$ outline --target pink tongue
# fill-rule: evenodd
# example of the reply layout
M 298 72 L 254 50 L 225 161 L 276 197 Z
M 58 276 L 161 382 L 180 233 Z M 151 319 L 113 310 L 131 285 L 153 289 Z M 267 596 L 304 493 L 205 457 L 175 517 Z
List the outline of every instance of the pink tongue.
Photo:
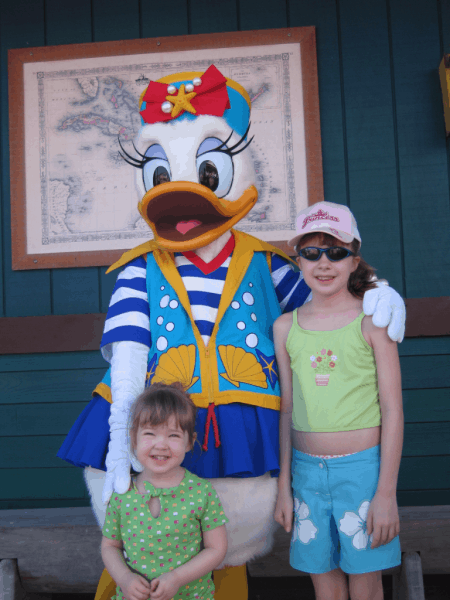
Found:
M 176 228 L 177 231 L 184 235 L 192 229 L 196 227 L 201 224 L 201 222 L 197 220 L 191 220 L 189 221 L 181 221 L 177 223 Z

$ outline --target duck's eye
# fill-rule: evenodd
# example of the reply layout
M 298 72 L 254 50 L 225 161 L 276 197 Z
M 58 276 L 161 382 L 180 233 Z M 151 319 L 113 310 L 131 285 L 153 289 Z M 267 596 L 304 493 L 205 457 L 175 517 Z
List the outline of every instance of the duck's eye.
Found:
M 212 161 L 206 160 L 201 163 L 199 169 L 199 183 L 207 187 L 212 191 L 214 191 L 217 189 L 219 182 L 219 176 L 218 171 L 216 167 Z
M 153 173 L 153 187 L 162 183 L 166 183 L 170 181 L 170 176 L 169 172 L 166 167 L 167 166 L 157 166 Z
M 200 184 L 205 186 L 216 194 L 217 197 L 222 198 L 228 194 L 233 181 L 234 170 L 232 157 L 226 151 L 227 148 L 219 138 L 208 138 L 203 141 L 198 150 L 196 159 L 197 165 L 198 179 Z
M 158 144 L 154 144 L 148 148 L 144 155 L 146 161 L 143 167 L 143 179 L 145 190 L 147 191 L 160 184 L 168 182 L 171 180 L 171 174 L 169 162 L 163 148 Z

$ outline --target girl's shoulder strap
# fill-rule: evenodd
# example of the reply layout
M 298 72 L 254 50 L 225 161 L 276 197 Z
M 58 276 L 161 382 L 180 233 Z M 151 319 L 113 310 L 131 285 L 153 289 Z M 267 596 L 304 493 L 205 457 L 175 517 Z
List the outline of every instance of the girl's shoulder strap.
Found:
M 299 327 L 298 325 L 297 314 L 298 310 L 296 307 L 292 312 L 292 322 L 286 337 L 286 350 L 288 351 L 289 355 L 293 349 L 293 345 L 295 346 L 298 342 L 297 343 L 298 337 L 298 331 Z
M 362 311 L 355 320 L 355 324 L 360 324 L 365 316 L 366 316 L 364 312 Z

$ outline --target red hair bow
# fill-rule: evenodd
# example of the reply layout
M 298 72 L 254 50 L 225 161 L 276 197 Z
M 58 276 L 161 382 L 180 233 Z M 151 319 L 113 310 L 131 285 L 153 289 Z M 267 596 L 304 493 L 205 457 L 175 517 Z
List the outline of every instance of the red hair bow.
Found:
M 201 77 L 201 85 L 195 87 L 196 96 L 191 99 L 190 104 L 195 110 L 197 115 L 204 115 L 223 116 L 225 110 L 231 108 L 226 85 L 226 79 L 214 65 L 211 65 L 204 73 Z M 167 89 L 169 84 L 151 81 L 142 100 L 146 102 L 146 107 L 140 113 L 145 123 L 150 124 L 172 120 L 173 118 L 170 113 L 166 113 L 162 111 L 162 105 L 166 100 L 168 93 Z M 175 100 L 179 92 L 171 96 Z M 183 114 L 184 110 L 179 113 Z

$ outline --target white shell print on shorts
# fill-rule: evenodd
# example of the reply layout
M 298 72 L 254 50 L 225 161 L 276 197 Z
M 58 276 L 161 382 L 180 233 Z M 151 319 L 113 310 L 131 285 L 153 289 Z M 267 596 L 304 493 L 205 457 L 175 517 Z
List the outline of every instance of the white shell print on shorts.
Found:
M 307 519 L 310 513 L 310 510 L 306 503 L 295 497 L 294 500 L 294 528 L 292 542 L 299 541 L 304 544 L 309 544 L 316 536 L 318 529 L 311 520 Z
M 365 549 L 372 538 L 372 535 L 369 536 L 366 531 L 366 523 L 370 502 L 366 500 L 362 502 L 358 510 L 358 514 L 351 511 L 346 511 L 343 518 L 339 520 L 339 530 L 349 537 L 352 537 L 352 543 L 355 548 L 359 550 Z

